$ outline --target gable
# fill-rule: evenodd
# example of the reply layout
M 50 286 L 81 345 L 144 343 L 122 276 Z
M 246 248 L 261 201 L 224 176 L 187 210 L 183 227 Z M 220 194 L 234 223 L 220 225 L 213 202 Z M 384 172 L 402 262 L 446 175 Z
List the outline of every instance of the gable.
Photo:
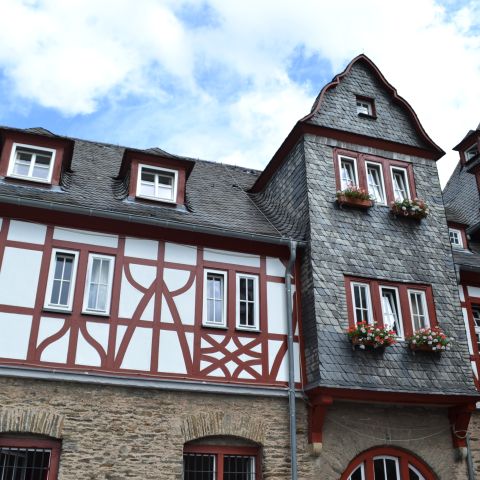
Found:
M 311 124 L 412 146 L 441 152 L 440 148 L 427 136 L 414 112 L 407 102 L 397 95 L 396 90 L 385 80 L 380 72 L 368 58 L 362 55 L 352 61 L 344 72 L 338 76 L 322 90 L 313 107 L 311 114 L 302 119 Z M 374 100 L 375 116 L 358 115 L 356 101 L 357 97 L 366 97 Z

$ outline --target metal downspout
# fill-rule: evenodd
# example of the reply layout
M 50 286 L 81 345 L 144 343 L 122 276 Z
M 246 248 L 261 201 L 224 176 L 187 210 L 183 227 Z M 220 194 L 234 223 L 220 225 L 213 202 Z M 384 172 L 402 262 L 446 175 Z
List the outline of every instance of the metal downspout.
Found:
M 471 451 L 470 438 L 470 434 L 471 433 L 467 432 L 466 437 L 467 455 L 468 475 L 468 479 L 471 480 L 475 480 L 475 476 L 473 463 Z
M 286 270 L 285 279 L 286 301 L 287 335 L 289 376 L 288 377 L 289 416 L 290 439 L 291 457 L 291 480 L 297 480 L 297 450 L 296 427 L 296 406 L 294 366 L 293 317 L 291 276 L 292 270 L 296 260 L 296 249 L 297 245 L 295 241 L 290 241 L 290 258 Z

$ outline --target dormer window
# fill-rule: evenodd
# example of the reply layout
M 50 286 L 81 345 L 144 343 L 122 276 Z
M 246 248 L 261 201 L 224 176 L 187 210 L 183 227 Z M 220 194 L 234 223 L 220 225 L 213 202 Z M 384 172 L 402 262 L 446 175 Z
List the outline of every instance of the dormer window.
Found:
M 477 143 L 476 143 L 466 150 L 465 151 L 465 158 L 467 162 L 477 156 L 479 152 Z
M 371 117 L 375 118 L 376 116 L 374 100 L 370 98 L 360 96 L 356 96 L 356 111 L 359 116 L 364 116 Z
M 53 167 L 55 159 L 55 150 L 28 145 L 13 143 L 7 175 L 11 177 L 19 178 L 38 182 L 51 183 Z
M 177 196 L 178 171 L 146 165 L 139 164 L 139 168 L 137 190 L 137 196 L 160 201 L 170 202 L 175 203 Z

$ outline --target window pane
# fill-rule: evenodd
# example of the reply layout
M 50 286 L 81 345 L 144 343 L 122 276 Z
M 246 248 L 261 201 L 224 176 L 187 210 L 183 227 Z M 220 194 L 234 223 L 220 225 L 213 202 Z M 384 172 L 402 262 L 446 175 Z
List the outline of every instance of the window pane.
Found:
M 60 294 L 60 299 L 59 304 L 65 306 L 69 305 L 68 304 L 70 288 L 70 283 L 69 281 L 65 281 L 63 282 L 62 282 Z
M 101 262 L 101 271 L 100 282 L 105 285 L 108 285 L 109 281 L 109 277 L 110 265 L 111 264 L 110 260 L 106 259 L 102 259 Z
M 383 288 L 381 289 L 382 295 L 382 308 L 384 325 L 389 328 L 395 331 L 397 335 L 401 335 L 402 331 L 399 319 L 399 314 L 398 301 L 397 297 L 396 290 L 392 289 Z
M 248 279 L 248 300 L 250 301 L 254 301 L 254 284 L 255 282 L 253 278 L 249 278 L 251 279 Z
M 390 480 L 386 478 L 385 472 L 385 468 L 383 459 L 375 459 L 374 462 L 374 476 L 375 480 Z
M 397 464 L 395 460 L 391 459 L 385 459 L 386 471 L 386 476 L 387 480 L 399 480 L 397 474 Z
M 363 480 L 362 472 L 363 468 L 363 465 L 360 465 L 350 476 L 348 480 Z
M 253 302 L 249 302 L 248 305 L 248 324 L 249 326 L 253 326 L 255 325 L 255 321 L 254 314 L 255 305 Z
M 92 262 L 92 269 L 91 273 L 90 282 L 95 283 L 99 283 L 100 277 L 100 273 L 101 259 L 95 258 Z
M 394 170 L 393 173 L 394 195 L 396 201 L 402 201 L 408 198 L 408 191 L 406 185 L 407 185 L 406 181 L 405 172 L 400 170 Z
M 155 173 L 151 170 L 146 169 L 142 168 L 141 178 L 142 182 L 148 182 L 153 184 L 155 181 Z
M 96 305 L 97 310 L 104 311 L 105 313 L 107 306 L 107 300 L 108 290 L 107 285 L 100 284 L 98 288 L 97 307 Z
M 140 194 L 142 195 L 154 197 L 155 195 L 155 185 L 153 184 L 146 183 L 142 181 L 140 189 Z
M 169 176 L 169 175 L 158 174 L 157 176 L 159 184 L 165 186 L 173 186 L 173 175 Z
M 0 479 L 5 480 L 46 480 L 48 476 L 50 461 L 51 450 L 46 449 L 24 448 L 10 448 L 2 447 L 0 450 Z
M 17 175 L 26 176 L 28 176 L 29 170 L 29 164 L 27 164 L 16 162 L 14 166 L 14 168 L 13 173 Z
M 59 280 L 54 280 L 53 283 L 50 303 L 53 304 L 59 304 L 60 291 L 61 285 L 61 281 Z
M 211 323 L 213 323 L 215 320 L 214 313 L 215 315 L 214 308 L 214 300 L 210 299 L 208 299 L 207 302 L 207 321 Z
M 240 278 L 239 296 L 240 300 L 246 300 L 247 298 L 247 287 L 246 289 L 247 279 L 245 278 Z
M 200 454 L 184 454 L 184 472 L 183 476 L 184 480 L 216 480 L 215 461 L 214 455 Z
M 220 300 L 216 300 L 215 303 L 215 322 L 218 323 L 223 323 L 223 302 Z
M 254 457 L 233 456 L 229 456 L 225 455 L 224 458 L 224 480 L 255 480 Z
M 35 163 L 37 166 L 44 167 L 49 167 L 51 159 L 51 156 L 47 155 L 36 154 Z
M 155 195 L 159 198 L 168 199 L 173 199 L 173 191 L 172 187 L 168 187 L 158 186 L 157 193 L 157 195 Z
M 343 190 L 349 187 L 355 186 L 357 182 L 356 183 L 356 178 L 355 173 L 354 164 L 353 160 L 343 159 L 342 157 L 341 162 L 341 189 Z
M 41 179 L 48 179 L 49 171 L 49 167 L 40 167 L 36 165 L 35 165 L 33 169 L 32 176 L 33 177 Z
M 373 165 L 368 165 L 367 170 L 368 188 L 369 192 L 374 198 L 377 202 L 384 203 L 384 195 L 383 188 L 381 180 L 380 167 Z
M 98 285 L 94 284 L 92 284 L 89 291 L 89 295 L 87 307 L 89 309 L 96 309 L 97 298 L 98 294 Z
M 240 310 L 240 325 L 244 326 L 247 325 L 247 306 L 246 302 L 240 302 L 240 306 L 239 304 Z
M 217 276 L 215 277 L 214 278 L 214 298 L 218 299 L 222 299 L 223 297 L 223 277 Z

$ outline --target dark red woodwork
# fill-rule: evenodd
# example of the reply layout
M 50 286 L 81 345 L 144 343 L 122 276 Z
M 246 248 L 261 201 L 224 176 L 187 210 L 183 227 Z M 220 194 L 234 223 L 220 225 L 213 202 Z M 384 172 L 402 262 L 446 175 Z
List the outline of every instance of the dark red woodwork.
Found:
M 333 397 L 326 395 L 320 395 L 313 398 L 309 406 L 309 428 L 308 433 L 309 443 L 320 444 L 323 442 L 323 427 L 327 412 L 328 407 L 333 404 Z
M 381 305 L 380 286 L 393 287 L 397 288 L 402 316 L 404 335 L 406 337 L 413 334 L 413 327 L 411 317 L 410 303 L 408 297 L 408 289 L 424 291 L 427 305 L 430 324 L 432 328 L 438 325 L 432 289 L 430 285 L 418 284 L 410 284 L 358 277 L 345 276 L 345 284 L 347 309 L 349 326 L 355 326 L 354 308 L 352 298 L 352 282 L 364 283 L 369 285 L 373 312 L 373 320 L 377 322 L 380 327 L 384 326 L 383 321 L 383 317 Z
M 466 437 L 471 416 L 471 414 L 476 408 L 475 403 L 469 403 L 456 406 L 449 408 L 448 415 L 452 430 L 452 437 L 453 447 L 456 448 L 466 447 Z
M 0 133 L 2 145 L 0 157 L 0 176 L 6 177 L 8 169 L 13 144 L 18 143 L 47 148 L 55 150 L 55 158 L 52 173 L 51 185 L 59 185 L 62 168 L 63 169 L 69 170 L 73 151 L 73 141 L 65 138 L 44 136 L 32 133 L 15 131 L 7 129 L 0 129 Z M 18 183 L 32 183 L 41 188 L 42 184 L 38 182 L 33 182 L 26 179 L 10 178 L 6 180 Z
M 370 162 L 379 164 L 382 171 L 385 188 L 386 201 L 388 205 L 395 200 L 390 167 L 400 167 L 406 169 L 411 199 L 416 198 L 416 191 L 414 177 L 413 166 L 411 163 L 392 160 L 342 149 L 333 149 L 333 156 L 337 191 L 341 190 L 340 172 L 339 161 L 339 156 L 345 156 L 356 159 L 359 185 L 357 186 L 368 192 L 368 187 L 366 171 L 366 162 Z
M 364 465 L 365 476 L 365 480 L 375 480 L 374 469 L 374 458 L 384 456 L 395 457 L 399 460 L 400 474 L 400 480 L 409 480 L 409 465 L 411 465 L 419 471 L 426 480 L 437 480 L 438 477 L 434 474 L 431 468 L 421 459 L 412 453 L 401 448 L 386 446 L 381 446 L 370 449 L 360 454 L 352 460 L 340 478 L 340 480 L 348 480 L 349 476 L 362 464 Z

